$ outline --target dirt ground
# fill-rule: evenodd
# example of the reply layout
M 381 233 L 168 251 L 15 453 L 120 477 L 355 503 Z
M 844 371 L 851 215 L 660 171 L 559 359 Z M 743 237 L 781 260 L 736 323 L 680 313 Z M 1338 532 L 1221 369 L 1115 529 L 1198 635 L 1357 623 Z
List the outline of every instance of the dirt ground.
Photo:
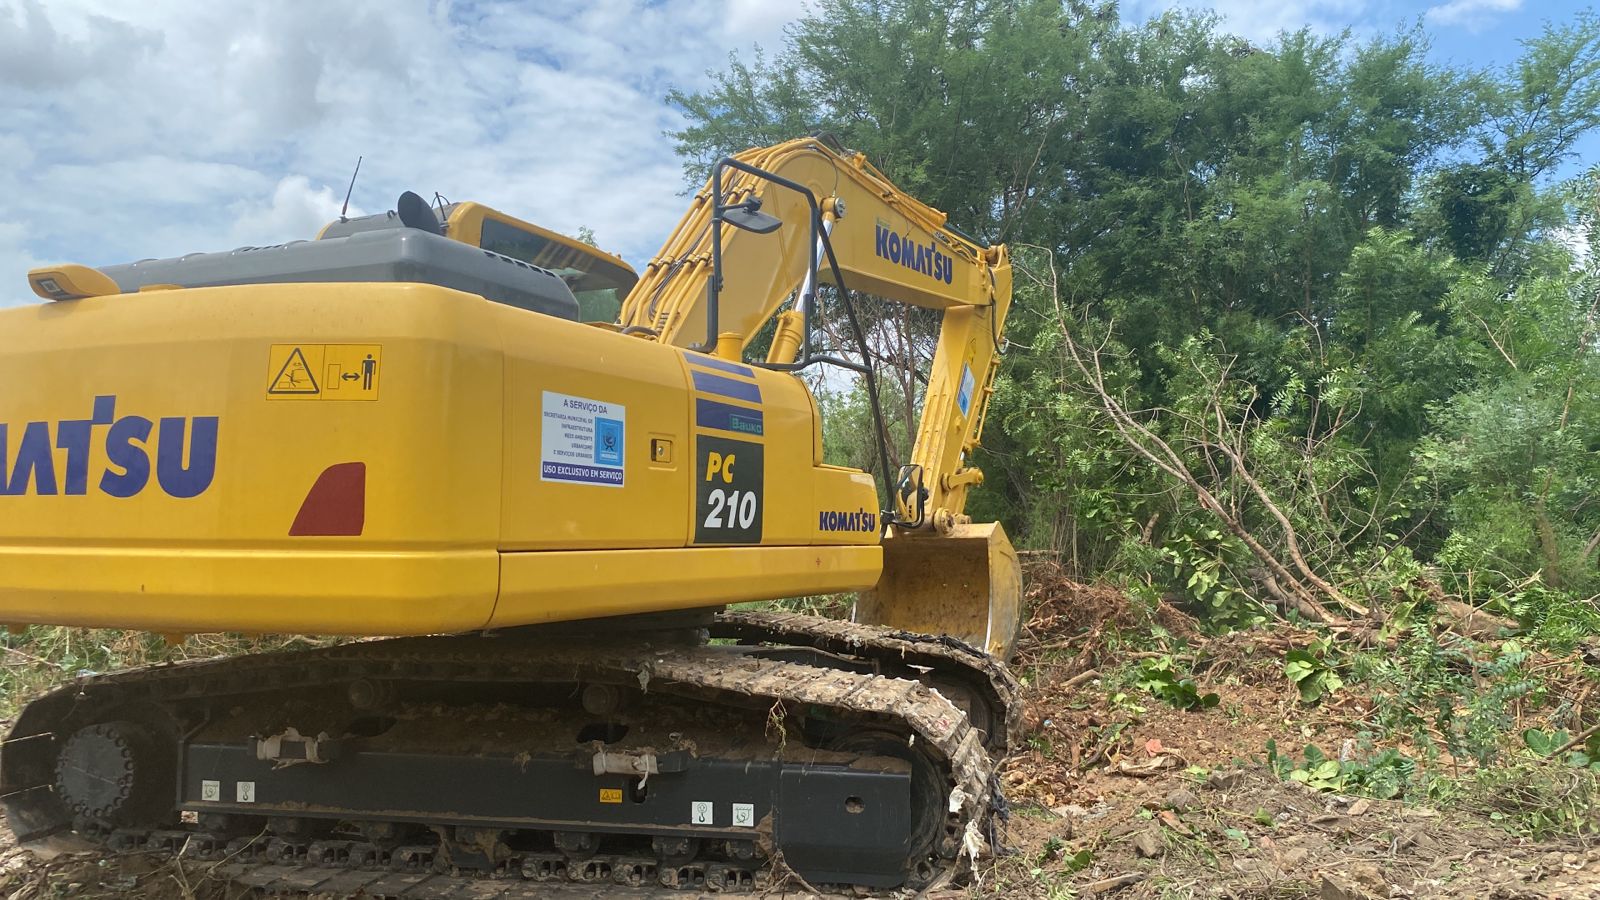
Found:
M 1281 717 L 1264 690 L 1256 690 L 1235 714 L 1150 709 L 1146 718 L 1123 732 L 1131 752 L 1112 754 L 1084 769 L 1059 765 L 1031 749 L 1009 760 L 1004 779 L 1013 808 L 1005 840 L 1015 855 L 994 861 L 985 873 L 995 894 L 1155 897 L 1318 898 L 1325 900 L 1401 897 L 1561 898 L 1600 897 L 1600 847 L 1575 839 L 1536 842 L 1517 838 L 1481 815 L 1321 792 L 1294 781 L 1281 780 L 1259 758 L 1269 736 L 1293 747 L 1311 741 L 1341 740 L 1337 727 L 1312 725 Z M 1093 709 L 1077 710 L 1060 729 L 1067 735 L 1092 727 Z
M 1028 743 L 1006 763 L 1002 778 L 1012 810 L 1003 843 L 1011 850 L 982 869 L 977 891 L 988 896 L 1162 898 L 1218 897 L 1237 898 L 1600 898 L 1600 843 L 1574 838 L 1535 841 L 1517 836 L 1480 812 L 1339 795 L 1280 778 L 1265 761 L 1269 740 L 1286 753 L 1314 744 L 1332 756 L 1372 750 L 1361 741 L 1361 724 L 1371 702 L 1346 690 L 1335 703 L 1306 708 L 1282 674 L 1282 651 L 1300 638 L 1289 629 L 1208 639 L 1200 637 L 1183 614 L 1163 605 L 1150 620 L 1117 591 L 1035 576 L 1030 617 L 1016 669 L 1028 682 Z M 1115 633 L 1146 631 L 1153 624 L 1204 649 L 1208 665 L 1194 676 L 1200 693 L 1215 691 L 1223 698 L 1214 708 L 1183 712 L 1129 688 L 1123 696 L 1096 673 L 1149 654 L 1113 649 Z M 1445 755 L 1440 764 L 1466 766 Z
M 1173 774 L 1141 779 L 1096 774 L 1082 779 L 1071 801 L 1051 811 L 1028 806 L 1014 814 L 1009 835 L 1027 869 L 1001 860 L 988 873 L 998 891 L 1051 896 L 1192 897 L 1267 898 L 1317 898 L 1332 900 L 1377 897 L 1579 898 L 1600 896 L 1600 850 L 1571 840 L 1537 843 L 1516 840 L 1489 823 L 1433 809 L 1323 794 L 1276 778 L 1259 768 L 1219 771 L 1206 780 Z M 1092 849 L 1091 863 L 1076 873 L 1056 875 L 1079 848 Z
M 1010 807 L 998 856 L 980 862 L 975 885 L 932 893 L 941 900 L 959 897 L 1274 898 L 1600 898 L 1600 844 L 1573 837 L 1533 841 L 1491 820 L 1488 810 L 1461 803 L 1437 807 L 1327 793 L 1278 776 L 1264 759 L 1269 740 L 1286 753 L 1313 743 L 1331 755 L 1371 752 L 1360 727 L 1371 702 L 1348 688 L 1333 702 L 1306 708 L 1282 676 L 1283 651 L 1310 637 L 1287 627 L 1220 638 L 1203 638 L 1188 617 L 1164 604 L 1150 614 L 1116 590 L 1080 585 L 1047 572 L 1034 574 L 1029 600 L 1030 614 L 1015 669 L 1026 682 L 1026 743 L 1006 762 L 1001 778 Z M 211 879 L 202 866 L 67 852 L 39 854 L 0 843 L 0 896 L 28 899 L 52 897 L 242 897 L 248 893 Z M 1120 635 L 1149 634 L 1152 628 L 1187 642 L 1178 652 L 1207 660 L 1194 674 L 1199 690 L 1222 696 L 1216 707 L 1182 712 L 1115 680 L 1127 663 L 1157 656 L 1120 639 Z M 1445 757 L 1437 765 L 1466 765 Z

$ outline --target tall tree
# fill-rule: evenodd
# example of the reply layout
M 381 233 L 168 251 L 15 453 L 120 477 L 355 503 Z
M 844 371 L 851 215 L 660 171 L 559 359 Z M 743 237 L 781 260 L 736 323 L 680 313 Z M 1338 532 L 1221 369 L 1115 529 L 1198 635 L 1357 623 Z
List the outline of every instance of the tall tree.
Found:
M 809 131 L 829 131 L 980 239 L 1011 242 L 1022 268 L 1005 363 L 980 462 L 991 473 L 973 513 L 1001 517 L 1028 543 L 1061 551 L 1085 574 L 1107 574 L 1231 607 L 1275 596 L 1327 604 L 1340 616 L 1412 556 L 1460 570 L 1485 567 L 1585 590 L 1600 562 L 1600 529 L 1588 461 L 1600 447 L 1600 423 L 1590 413 L 1594 278 L 1579 273 L 1563 243 L 1574 204 L 1550 179 L 1600 121 L 1600 19 L 1585 13 L 1527 43 L 1520 63 L 1498 72 L 1461 72 L 1431 63 L 1420 27 L 1368 39 L 1294 31 L 1261 45 L 1227 33 L 1213 16 L 1177 12 L 1125 26 L 1113 6 L 1051 0 L 820 0 L 774 56 L 732 61 L 705 92 L 672 94 L 690 122 L 676 137 L 692 180 L 719 154 Z M 927 337 L 926 324 L 873 314 L 885 362 L 916 364 L 917 352 L 888 353 L 900 334 Z M 1072 348 L 1093 350 L 1106 367 L 1091 378 Z M 841 398 L 842 415 L 861 417 L 854 398 Z

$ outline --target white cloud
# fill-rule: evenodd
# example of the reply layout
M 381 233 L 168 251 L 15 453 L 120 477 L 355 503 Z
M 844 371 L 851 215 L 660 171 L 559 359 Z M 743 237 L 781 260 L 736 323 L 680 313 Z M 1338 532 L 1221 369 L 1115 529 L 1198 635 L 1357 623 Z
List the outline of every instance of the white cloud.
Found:
M 0 237 L 0 304 L 28 299 L 22 270 L 38 260 L 99 264 L 311 237 L 338 209 L 357 155 L 366 157 L 351 206 L 383 210 L 404 190 L 478 200 L 567 233 L 589 225 L 603 245 L 640 264 L 653 253 L 686 206 L 678 162 L 664 133 L 682 122 L 661 100 L 670 86 L 694 88 L 736 48 L 775 47 L 802 6 L 764 0 L 597 0 L 534 4 L 508 0 L 365 0 L 343 3 L 295 0 L 243 5 L 181 0 L 0 0 L 0 177 L 0 195 L 8 198 Z
M 38 0 L 21 0 L 6 7 L 0 7 L 0 83 L 24 89 L 115 76 L 138 59 L 161 48 L 161 35 L 105 16 L 91 15 L 76 19 L 59 28 Z
M 805 7 L 803 3 L 774 0 L 728 0 L 725 21 L 725 32 L 730 35 L 775 51 L 781 44 L 786 26 L 800 17 Z
M 1593 221 L 1578 221 L 1555 228 L 1552 237 L 1572 254 L 1574 268 L 1586 268 L 1591 264 L 1594 250 L 1590 240 L 1593 230 Z
M 1475 32 L 1487 27 L 1497 15 L 1518 10 L 1523 6 L 1523 0 L 1450 0 L 1448 2 L 1430 7 L 1425 14 L 1426 22 L 1436 26 L 1462 26 Z
M 31 255 L 24 247 L 28 230 L 22 223 L 0 220 L 0 272 L 18 273 L 5 292 L 0 294 L 0 307 L 22 302 L 32 302 L 38 300 L 27 285 L 24 277 L 26 272 L 46 262 Z
M 231 233 L 233 243 L 240 245 L 262 246 L 315 235 L 321 227 L 339 216 L 344 196 L 328 186 L 313 187 L 306 176 L 292 175 L 281 179 L 274 189 L 270 201 L 263 203 L 252 198 L 236 204 L 231 211 L 235 218 Z M 365 213 L 352 205 L 348 215 L 359 216 Z

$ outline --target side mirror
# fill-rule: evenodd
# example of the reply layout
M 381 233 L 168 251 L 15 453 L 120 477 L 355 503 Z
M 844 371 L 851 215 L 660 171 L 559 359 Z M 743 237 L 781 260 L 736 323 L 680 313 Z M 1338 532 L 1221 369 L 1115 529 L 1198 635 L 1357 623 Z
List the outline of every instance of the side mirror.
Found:
M 899 524 L 912 528 L 920 527 L 925 520 L 928 492 L 924 484 L 924 469 L 919 465 L 907 465 L 900 468 L 896 482 L 896 502 Z
M 761 201 L 756 197 L 742 203 L 723 208 L 720 212 L 722 220 L 735 228 L 757 234 L 769 234 L 782 226 L 782 221 L 776 217 L 760 212 Z

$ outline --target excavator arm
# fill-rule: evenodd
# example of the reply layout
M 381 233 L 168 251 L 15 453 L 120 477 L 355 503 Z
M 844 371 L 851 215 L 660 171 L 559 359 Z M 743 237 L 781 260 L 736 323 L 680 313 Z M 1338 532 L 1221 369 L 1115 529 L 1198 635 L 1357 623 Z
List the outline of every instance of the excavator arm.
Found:
M 884 538 L 884 571 L 876 589 L 857 603 L 857 620 L 917 631 L 957 635 L 1005 657 L 1013 646 L 1020 603 L 1020 573 L 1015 553 L 998 523 L 972 524 L 964 511 L 968 491 L 984 477 L 968 460 L 979 441 L 994 381 L 1013 281 L 1005 246 L 985 247 L 947 227 L 945 214 L 905 194 L 867 162 L 863 154 L 840 151 L 814 137 L 745 152 L 718 162 L 710 179 L 622 305 L 618 325 L 630 333 L 740 361 L 746 348 L 775 314 L 779 320 L 764 364 L 791 371 L 826 361 L 871 373 L 862 362 L 815 354 L 809 338 L 819 282 L 943 312 L 911 461 L 896 477 Z

